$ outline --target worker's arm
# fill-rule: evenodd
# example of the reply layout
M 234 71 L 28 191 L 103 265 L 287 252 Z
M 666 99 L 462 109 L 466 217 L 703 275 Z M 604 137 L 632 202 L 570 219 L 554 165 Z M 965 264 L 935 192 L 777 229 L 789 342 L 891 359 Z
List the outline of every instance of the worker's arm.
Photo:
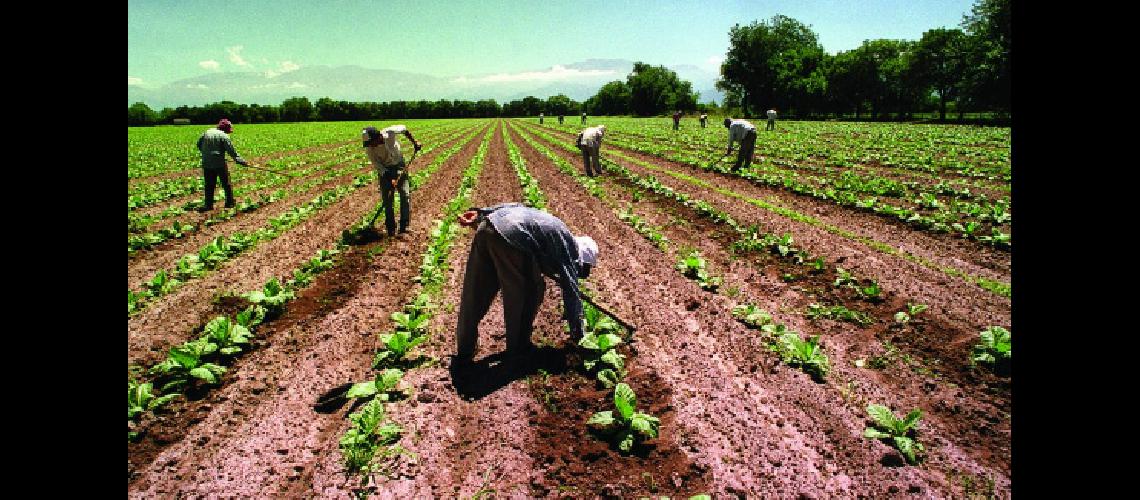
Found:
M 233 145 L 231 140 L 227 137 L 224 142 L 224 146 L 226 151 L 233 157 L 236 163 L 243 165 L 248 165 L 248 162 L 241 157 L 236 151 Z
M 409 130 L 405 128 L 404 134 L 412 143 L 416 152 L 420 151 L 422 149 L 422 145 L 416 141 Z

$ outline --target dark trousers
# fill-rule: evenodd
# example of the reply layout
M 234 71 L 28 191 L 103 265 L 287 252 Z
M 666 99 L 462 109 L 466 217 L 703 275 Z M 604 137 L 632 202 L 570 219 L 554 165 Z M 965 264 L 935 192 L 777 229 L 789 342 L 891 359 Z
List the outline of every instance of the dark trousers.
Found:
M 673 130 L 679 130 L 679 121 L 675 120 L 674 121 L 673 126 Z
M 479 225 L 472 243 L 466 266 L 457 326 L 457 358 L 461 360 L 471 360 L 475 354 L 478 340 L 478 325 L 489 309 L 497 293 L 502 290 L 502 297 L 507 351 L 509 355 L 523 354 L 533 346 L 530 339 L 534 320 L 544 297 L 545 281 L 533 256 L 512 246 L 496 232 L 492 224 L 486 221 Z
M 385 217 L 385 225 L 388 236 L 395 235 L 396 227 L 394 215 L 393 198 L 398 189 L 400 196 L 400 231 L 405 231 L 410 223 L 410 213 L 409 182 L 407 170 L 386 169 L 380 180 L 380 189 Z M 396 188 L 392 184 L 392 179 L 396 179 Z
M 219 169 L 211 169 L 203 168 L 204 184 L 204 207 L 208 209 L 212 207 L 214 199 L 215 186 L 219 178 L 225 195 L 225 207 L 232 207 L 235 203 L 232 189 L 228 173 L 228 168 L 223 167 Z
M 741 147 L 739 151 L 738 156 L 733 168 L 734 171 L 739 171 L 742 167 L 747 169 L 750 165 L 753 157 L 755 143 L 757 136 L 756 132 L 753 130 L 745 133 L 744 137 L 741 141 Z
M 766 130 L 774 130 L 775 126 L 775 120 L 773 119 L 768 119 L 767 122 Z
M 586 175 L 591 176 L 602 173 L 602 169 L 599 158 L 599 153 L 600 147 L 595 147 L 579 145 L 579 149 L 581 150 L 583 156 Z M 592 165 L 593 171 L 591 168 Z

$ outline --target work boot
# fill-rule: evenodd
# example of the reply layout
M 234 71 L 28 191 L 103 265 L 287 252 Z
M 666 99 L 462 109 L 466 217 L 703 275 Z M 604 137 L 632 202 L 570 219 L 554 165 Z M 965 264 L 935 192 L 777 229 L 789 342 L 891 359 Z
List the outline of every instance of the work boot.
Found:
M 208 212 L 212 210 L 212 206 L 204 206 L 197 209 L 197 212 L 202 213 Z
M 224 206 L 224 208 L 233 208 L 235 207 L 235 203 L 233 202 L 227 202 Z

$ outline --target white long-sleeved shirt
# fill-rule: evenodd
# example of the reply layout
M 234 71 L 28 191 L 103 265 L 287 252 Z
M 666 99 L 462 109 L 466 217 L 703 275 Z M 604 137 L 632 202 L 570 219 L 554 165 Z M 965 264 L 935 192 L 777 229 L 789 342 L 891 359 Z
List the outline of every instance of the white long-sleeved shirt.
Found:
M 767 116 L 769 120 L 775 120 L 777 117 L 777 111 L 771 109 L 767 111 Z
M 756 130 L 755 126 L 746 120 L 740 119 L 736 119 L 731 121 L 729 128 L 728 143 L 728 148 L 732 147 L 733 142 L 741 142 L 748 131 L 754 131 Z
M 600 147 L 605 131 L 604 126 L 588 127 L 582 131 L 579 137 L 578 144 L 580 146 L 588 146 L 594 148 Z
M 368 157 L 377 171 L 380 171 L 387 167 L 393 167 L 403 163 L 404 160 L 399 142 L 397 140 L 397 136 L 407 131 L 406 125 L 392 125 L 380 131 L 382 139 L 381 145 L 371 146 L 365 148 Z

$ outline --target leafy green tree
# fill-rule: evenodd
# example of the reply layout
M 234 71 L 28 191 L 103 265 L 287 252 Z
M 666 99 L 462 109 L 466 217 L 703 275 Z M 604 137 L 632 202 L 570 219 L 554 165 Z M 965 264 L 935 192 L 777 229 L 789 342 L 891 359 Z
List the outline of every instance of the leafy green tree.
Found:
M 630 90 L 630 109 L 635 116 L 653 116 L 667 113 L 673 110 L 695 111 L 698 96 L 693 93 L 691 82 L 680 80 L 675 72 L 663 66 L 654 66 L 641 62 L 636 62 L 632 72 L 627 77 L 627 84 Z
M 938 96 L 940 120 L 945 120 L 947 103 L 957 99 L 964 84 L 963 76 L 966 64 L 965 54 L 966 44 L 965 34 L 961 30 L 955 29 L 938 28 L 927 31 L 916 44 L 910 69 L 913 80 L 922 88 L 932 89 Z
M 145 126 L 154 125 L 158 120 L 158 115 L 148 106 L 142 102 L 136 102 L 128 108 L 128 126 Z
M 615 80 L 603 85 L 595 95 L 586 101 L 588 112 L 593 115 L 626 115 L 630 114 L 631 95 L 629 86 L 624 82 Z
M 311 121 L 314 115 L 314 109 L 312 104 L 307 97 L 295 97 L 284 100 L 280 107 L 281 121 L 289 122 Z
M 963 92 L 972 105 L 978 108 L 988 108 L 998 111 L 1008 112 L 1010 108 L 1011 86 L 1010 64 L 1011 42 L 1011 0 L 977 0 L 970 14 L 964 16 L 962 27 L 967 36 L 966 45 L 966 71 Z
M 806 25 L 788 16 L 776 15 L 768 21 L 755 22 L 747 26 L 735 25 L 729 30 L 730 48 L 721 67 L 721 77 L 716 84 L 717 88 L 739 98 L 740 105 L 745 116 L 750 116 L 753 109 L 776 106 L 785 106 L 787 96 L 779 95 L 779 91 L 794 88 L 810 88 L 811 86 L 793 81 L 814 72 L 815 68 L 808 64 L 792 64 L 796 59 L 809 61 L 822 59 L 822 48 L 815 33 Z
M 549 97 L 545 104 L 545 113 L 552 116 L 571 114 L 580 107 L 580 104 L 575 102 L 567 96 L 563 94 L 558 94 Z

